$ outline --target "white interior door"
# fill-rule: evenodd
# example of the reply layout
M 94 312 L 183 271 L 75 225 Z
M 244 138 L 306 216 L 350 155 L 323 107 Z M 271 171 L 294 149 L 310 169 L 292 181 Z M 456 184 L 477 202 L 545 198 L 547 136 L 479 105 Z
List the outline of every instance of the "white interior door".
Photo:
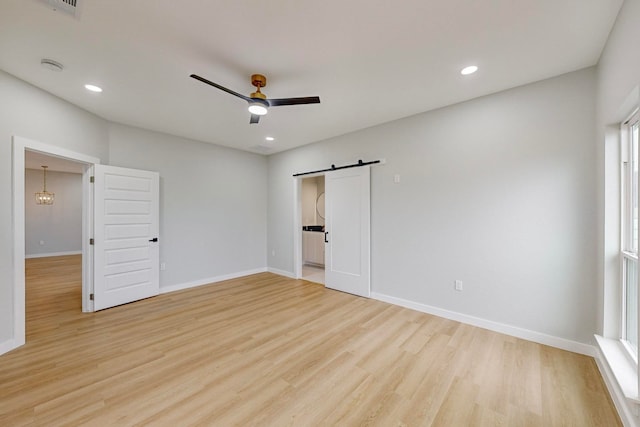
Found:
M 325 177 L 325 286 L 337 290 L 366 297 L 370 297 L 370 170 L 369 166 L 364 166 L 328 172 Z
M 159 245 L 158 241 L 159 221 L 159 173 L 102 165 L 95 165 L 94 176 L 94 309 L 99 310 L 153 296 L 159 294 Z

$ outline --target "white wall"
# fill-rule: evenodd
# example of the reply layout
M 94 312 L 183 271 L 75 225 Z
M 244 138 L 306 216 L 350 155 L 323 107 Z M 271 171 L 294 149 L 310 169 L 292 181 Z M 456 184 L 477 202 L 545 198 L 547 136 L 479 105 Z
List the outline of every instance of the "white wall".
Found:
M 317 182 L 316 178 L 304 178 L 301 183 L 301 203 L 302 225 L 316 225 L 316 217 L 317 219 L 315 205 L 317 194 Z
M 166 270 L 160 272 L 161 287 L 177 287 L 191 282 L 205 283 L 209 280 L 228 275 L 266 269 L 266 257 L 267 159 L 263 156 L 121 125 L 112 124 L 109 129 L 110 149 L 110 165 L 158 171 L 160 175 L 160 260 L 166 264 Z
M 597 77 L 597 122 L 598 156 L 597 160 L 598 180 L 598 204 L 599 208 L 598 227 L 598 273 L 599 282 L 598 327 L 597 332 L 611 338 L 619 338 L 619 317 L 615 308 L 621 298 L 619 292 L 619 211 L 619 124 L 638 104 L 638 87 L 640 83 L 640 57 L 637 53 L 637 45 L 640 38 L 640 0 L 626 0 L 622 7 L 599 62 Z
M 0 205 L 0 269 L 3 273 L 3 278 L 0 284 L 0 344 L 13 338 L 13 287 L 14 275 L 13 271 L 12 186 L 12 149 L 11 136 L 16 135 L 99 158 L 106 162 L 108 153 L 107 122 L 52 95 L 30 85 L 0 70 L 0 200 L 4 200 Z
M 639 105 L 640 65 L 640 57 L 637 53 L 640 36 L 640 0 L 625 0 L 600 59 L 597 70 L 597 103 L 598 107 L 596 124 L 597 136 L 598 204 L 598 322 L 596 332 L 607 338 L 616 340 L 620 338 L 621 318 L 620 313 L 621 287 L 619 251 L 620 247 L 620 191 L 619 187 L 620 175 L 620 160 L 619 145 L 620 123 Z M 637 406 L 623 397 L 621 389 L 611 375 L 607 363 L 598 363 L 620 414 L 626 425 L 640 425 L 640 418 L 637 414 Z
M 317 206 L 317 199 L 320 194 L 324 193 L 324 176 L 315 176 L 317 177 L 303 178 L 301 182 L 301 201 L 302 225 L 324 225 L 324 218 L 318 213 Z
M 595 118 L 595 69 L 586 69 L 449 107 L 388 123 L 269 157 L 269 200 L 268 231 L 269 267 L 293 273 L 293 174 L 342 164 L 386 158 L 386 165 L 372 167 L 371 205 L 372 288 L 374 292 L 583 343 L 591 343 L 596 323 L 596 229 Z M 455 279 L 463 280 L 465 289 L 461 294 L 453 290 Z M 402 176 L 399 185 L 393 182 L 394 173 Z
M 54 205 L 37 205 L 33 193 L 42 191 L 43 183 L 43 170 L 25 169 L 25 249 L 27 257 L 37 255 L 56 254 L 82 251 L 82 174 L 47 171 L 47 191 L 55 193 Z

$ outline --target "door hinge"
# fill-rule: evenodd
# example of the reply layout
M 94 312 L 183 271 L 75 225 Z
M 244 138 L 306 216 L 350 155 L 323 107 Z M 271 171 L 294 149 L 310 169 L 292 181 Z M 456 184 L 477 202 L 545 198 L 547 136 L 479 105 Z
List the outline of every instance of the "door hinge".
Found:
M 90 183 L 94 183 L 94 178 L 95 180 L 94 176 L 90 176 L 90 180 L 89 178 Z
M 89 243 L 90 245 L 94 245 L 94 238 L 90 238 Z
M 94 295 L 92 292 L 89 297 L 89 298 L 92 302 L 94 299 Z

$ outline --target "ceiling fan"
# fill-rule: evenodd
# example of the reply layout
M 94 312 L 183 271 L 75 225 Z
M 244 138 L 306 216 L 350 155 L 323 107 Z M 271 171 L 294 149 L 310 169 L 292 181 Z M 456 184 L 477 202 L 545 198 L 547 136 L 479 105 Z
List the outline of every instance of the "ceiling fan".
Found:
M 321 102 L 319 96 L 275 99 L 268 99 L 259 89 L 266 86 L 266 76 L 259 74 L 255 74 L 251 76 L 251 84 L 256 87 L 257 91 L 250 94 L 250 96 L 245 96 L 206 79 L 195 74 L 191 74 L 190 77 L 217 88 L 223 91 L 247 101 L 249 105 L 248 109 L 251 114 L 250 124 L 257 124 L 261 116 L 267 114 L 269 107 L 308 104 L 316 104 Z

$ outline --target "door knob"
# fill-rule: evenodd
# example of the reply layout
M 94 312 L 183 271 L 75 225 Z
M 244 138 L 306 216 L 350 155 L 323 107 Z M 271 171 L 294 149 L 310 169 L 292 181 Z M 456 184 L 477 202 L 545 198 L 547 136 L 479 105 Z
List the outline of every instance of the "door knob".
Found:
M 149 242 L 158 242 L 158 238 L 157 237 L 153 237 L 155 238 L 149 240 Z

